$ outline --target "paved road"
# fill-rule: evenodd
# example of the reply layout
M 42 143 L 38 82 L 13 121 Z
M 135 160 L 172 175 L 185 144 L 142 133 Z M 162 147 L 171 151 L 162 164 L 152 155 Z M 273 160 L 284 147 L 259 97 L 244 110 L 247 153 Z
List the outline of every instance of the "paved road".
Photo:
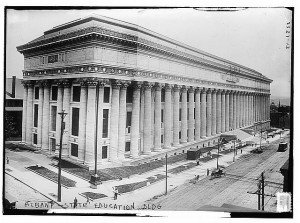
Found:
M 279 140 L 278 140 L 273 143 L 261 154 L 247 154 L 242 157 L 233 164 L 226 168 L 226 176 L 221 178 L 216 178 L 212 180 L 208 176 L 195 184 L 186 183 L 171 192 L 168 196 L 164 196 L 148 202 L 161 206 L 163 210 L 198 210 L 208 205 L 220 207 L 224 204 L 228 204 L 240 206 L 253 209 L 257 209 L 257 195 L 247 193 L 248 191 L 253 192 L 257 190 L 257 179 L 264 170 L 266 181 L 271 181 L 278 184 L 270 183 L 265 187 L 265 194 L 273 194 L 278 191 L 282 191 L 282 186 L 283 178 L 279 171 L 280 168 L 288 158 L 288 151 L 281 153 L 277 151 Z M 276 211 L 276 198 L 266 197 L 265 200 L 265 211 Z M 288 141 L 288 136 L 283 140 Z

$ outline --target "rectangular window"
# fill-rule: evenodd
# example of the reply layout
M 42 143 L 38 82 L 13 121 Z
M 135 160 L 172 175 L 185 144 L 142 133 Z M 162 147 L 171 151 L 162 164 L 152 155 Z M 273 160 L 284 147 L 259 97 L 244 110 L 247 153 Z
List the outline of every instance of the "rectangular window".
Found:
M 37 134 L 35 132 L 33 135 L 33 144 L 35 144 L 36 146 L 37 142 Z
M 79 130 L 79 108 L 72 108 L 72 133 L 70 133 L 74 136 L 78 136 Z
M 131 146 L 130 142 L 126 142 L 125 147 L 125 152 L 130 152 L 130 144 Z
M 58 90 L 58 86 L 52 86 L 51 89 L 51 100 L 56 101 L 57 101 Z
M 194 109 L 194 120 L 196 116 L 195 108 Z
M 50 55 L 52 56 L 48 56 L 48 63 L 53 63 L 58 62 L 58 55 Z
M 162 89 L 161 94 L 161 102 L 165 102 L 165 91 L 166 90 Z
M 163 124 L 164 120 L 164 110 L 162 108 L 161 113 L 161 121 Z
M 102 159 L 107 159 L 107 146 L 102 146 Z
M 127 112 L 126 123 L 126 127 L 128 130 L 127 134 L 128 133 L 130 133 L 131 121 L 132 112 Z
M 110 87 L 104 87 L 104 94 L 103 103 L 109 103 L 110 99 L 109 101 L 110 97 Z
M 181 139 L 181 130 L 179 133 L 179 139 Z
M 180 93 L 180 96 L 179 101 L 182 102 L 182 93 Z
M 187 93 L 187 102 L 189 102 L 189 93 Z
M 56 131 L 56 122 L 57 110 L 57 106 L 51 106 L 51 131 Z
M 187 120 L 189 120 L 189 108 L 187 108 Z
M 134 89 L 132 87 L 128 87 L 126 93 L 126 102 L 128 103 L 132 103 L 133 97 L 133 93 Z
M 102 132 L 102 136 L 103 138 L 107 138 L 108 136 L 108 124 L 109 110 L 107 109 L 103 109 L 103 123 Z
M 35 99 L 39 99 L 39 87 L 35 87 L 34 96 Z
M 71 143 L 71 155 L 77 157 L 78 157 L 78 145 L 76 144 Z
M 34 104 L 34 127 L 38 127 L 38 105 L 36 104 Z
M 161 138 L 161 143 L 164 143 L 164 138 L 162 133 Z
M 55 152 L 56 148 L 56 139 L 54 138 L 50 138 L 50 147 L 52 152 Z
M 73 90 L 72 95 L 73 95 L 72 100 L 74 102 L 80 102 L 80 95 L 81 87 L 79 86 L 73 86 Z
M 179 112 L 179 121 L 181 121 L 181 114 L 182 112 L 180 107 Z

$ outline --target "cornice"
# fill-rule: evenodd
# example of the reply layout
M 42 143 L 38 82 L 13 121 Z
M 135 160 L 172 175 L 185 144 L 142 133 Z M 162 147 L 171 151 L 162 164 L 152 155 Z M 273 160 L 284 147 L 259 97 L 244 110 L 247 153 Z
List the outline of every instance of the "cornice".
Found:
M 115 67 L 109 66 L 98 65 L 92 64 L 94 65 L 89 65 L 66 67 L 56 68 L 41 70 L 23 71 L 23 78 L 30 77 L 45 77 L 49 76 L 73 74 L 87 73 L 108 74 L 116 76 L 137 77 L 141 77 L 153 79 L 157 80 L 158 79 L 168 81 L 177 81 L 181 83 L 179 84 L 186 85 L 192 84 L 199 85 L 208 85 L 212 87 L 216 87 L 218 88 L 222 87 L 235 88 L 243 90 L 256 91 L 265 92 L 269 92 L 269 90 L 257 88 L 243 86 L 232 84 L 223 83 L 212 81 L 203 80 L 194 78 L 183 77 L 179 76 L 161 73 L 155 72 L 148 72 L 143 70 L 129 69 Z
M 100 27 L 89 27 L 83 29 L 77 30 L 69 33 L 43 39 L 35 42 L 31 42 L 27 44 L 17 47 L 17 50 L 22 53 L 29 51 L 34 51 L 49 47 L 53 48 L 53 45 L 61 46 L 67 42 L 70 43 L 74 43 L 77 41 L 100 40 L 122 44 L 126 44 L 131 46 L 135 48 L 142 48 L 148 51 L 152 51 L 160 54 L 164 54 L 182 60 L 186 60 L 193 63 L 206 67 L 212 68 L 236 75 L 249 76 L 249 77 L 258 79 L 269 83 L 271 80 L 263 76 L 260 76 L 261 74 L 253 70 L 248 68 L 241 67 L 236 68 L 238 65 L 232 65 L 228 62 L 220 60 L 219 63 L 215 62 L 186 53 L 151 41 L 132 35 L 122 33 Z

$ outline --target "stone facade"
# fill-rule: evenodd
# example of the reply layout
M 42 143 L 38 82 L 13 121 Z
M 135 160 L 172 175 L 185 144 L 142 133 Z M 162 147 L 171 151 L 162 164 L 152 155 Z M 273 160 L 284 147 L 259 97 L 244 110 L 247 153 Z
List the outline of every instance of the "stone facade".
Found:
M 236 129 L 247 127 L 260 128 L 269 128 L 269 121 L 270 80 L 256 71 L 198 50 L 135 25 L 98 16 L 86 18 L 56 27 L 45 32 L 43 36 L 17 48 L 25 57 L 24 79 L 26 116 L 23 121 L 22 139 L 26 143 L 51 153 L 55 151 L 60 138 L 61 119 L 58 113 L 64 110 L 67 114 L 64 125 L 63 155 L 88 166 L 93 166 L 96 152 L 99 165 L 109 161 L 119 163 L 144 159 L 163 152 L 181 150 L 190 146 L 201 145 L 223 133 Z

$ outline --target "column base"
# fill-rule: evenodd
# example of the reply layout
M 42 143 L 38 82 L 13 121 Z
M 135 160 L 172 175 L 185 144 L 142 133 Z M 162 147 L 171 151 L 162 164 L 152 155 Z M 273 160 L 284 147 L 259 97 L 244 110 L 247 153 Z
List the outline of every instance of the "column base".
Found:
M 133 159 L 139 158 L 139 155 L 130 155 L 130 158 Z
M 158 148 L 154 148 L 154 152 L 157 152 L 162 151 L 162 148 L 160 147 Z
M 143 151 L 142 154 L 145 155 L 150 155 L 151 153 L 151 151 Z
M 180 143 L 182 144 L 187 143 L 187 140 L 181 140 Z

